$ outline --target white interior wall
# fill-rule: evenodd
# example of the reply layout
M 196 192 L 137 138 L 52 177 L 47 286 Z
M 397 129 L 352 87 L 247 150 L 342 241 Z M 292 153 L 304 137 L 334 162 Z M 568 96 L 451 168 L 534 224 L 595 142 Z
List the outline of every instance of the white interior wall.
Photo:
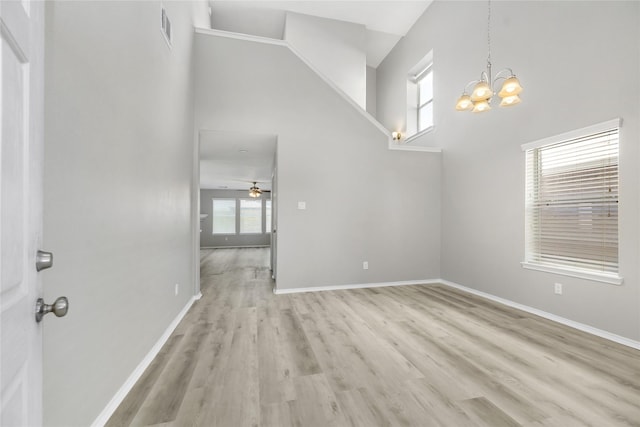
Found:
M 369 122 L 362 113 L 340 96 L 285 46 L 233 39 L 200 33 L 196 37 L 196 84 L 199 89 L 196 95 L 196 128 L 201 129 L 242 129 L 250 126 L 254 133 L 278 134 L 278 221 L 277 286 L 279 290 L 297 288 L 439 278 L 440 225 L 440 154 L 388 151 L 388 137 Z M 306 202 L 306 210 L 297 210 L 299 200 Z M 362 262 L 369 261 L 369 270 L 363 270 Z
M 478 17 L 486 17 L 487 9 L 485 2 L 438 2 L 433 4 L 378 68 L 378 119 L 389 129 L 404 126 L 405 116 L 407 71 L 430 50 L 434 50 L 434 77 L 435 131 L 420 138 L 418 144 L 443 147 L 442 206 L 442 277 L 456 283 L 635 340 L 640 340 L 640 287 L 638 270 L 639 183 L 640 95 L 639 76 L 640 4 L 636 2 L 497 2 L 492 4 L 492 60 L 494 73 L 504 67 L 512 67 L 524 87 L 521 104 L 510 109 L 496 107 L 486 114 L 458 113 L 453 108 L 465 84 L 479 75 L 486 65 L 486 25 L 477 25 Z M 620 271 L 625 283 L 619 286 L 522 269 L 520 263 L 524 258 L 524 157 L 520 144 L 615 118 L 622 117 L 620 149 Z M 564 284 L 564 294 L 558 297 L 553 291 L 555 281 Z
M 296 51 L 306 59 L 322 74 L 332 81 L 339 88 L 365 110 L 367 93 L 366 76 L 366 29 L 364 25 L 300 14 L 287 12 L 285 25 L 284 38 Z
M 167 46 L 160 29 L 160 2 L 47 2 L 46 31 L 46 108 L 44 232 L 45 248 L 54 253 L 54 267 L 44 273 L 44 292 L 47 302 L 65 294 L 71 303 L 68 315 L 61 319 L 48 318 L 44 324 L 44 418 L 47 426 L 90 426 L 194 294 L 191 200 L 193 126 L 192 25 L 207 26 L 206 3 L 164 1 L 174 32 L 172 49 Z M 175 283 L 180 284 L 179 296 L 174 296 Z
M 251 1 L 246 3 L 235 1 L 230 2 L 216 1 L 212 5 L 211 28 L 232 32 L 247 34 L 276 39 L 282 39 L 285 24 L 286 12 L 282 10 L 256 7 Z

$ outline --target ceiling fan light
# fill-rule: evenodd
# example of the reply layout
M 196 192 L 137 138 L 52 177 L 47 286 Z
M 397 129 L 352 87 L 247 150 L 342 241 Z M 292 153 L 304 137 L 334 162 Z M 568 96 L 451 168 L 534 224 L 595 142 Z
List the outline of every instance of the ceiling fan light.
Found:
M 520 103 L 521 101 L 520 97 L 517 95 L 513 95 L 511 96 L 507 96 L 502 99 L 500 105 L 500 107 L 507 107 L 516 105 Z
M 481 100 L 479 101 L 474 103 L 474 106 L 472 112 L 477 113 L 485 112 L 490 110 L 491 108 L 489 104 L 488 100 Z
M 261 195 L 262 191 L 257 186 L 255 181 L 254 184 L 249 190 L 249 196 L 255 198 L 259 197 Z
M 493 96 L 492 89 L 486 81 L 479 81 L 474 87 L 473 91 L 471 95 L 471 100 L 475 102 L 489 99 Z
M 500 91 L 498 95 L 502 98 L 518 95 L 523 90 L 518 80 L 515 76 L 511 76 L 504 82 Z
M 455 109 L 458 111 L 465 111 L 469 110 L 473 108 L 473 102 L 471 101 L 471 97 L 467 94 L 463 94 L 458 100 L 456 104 Z

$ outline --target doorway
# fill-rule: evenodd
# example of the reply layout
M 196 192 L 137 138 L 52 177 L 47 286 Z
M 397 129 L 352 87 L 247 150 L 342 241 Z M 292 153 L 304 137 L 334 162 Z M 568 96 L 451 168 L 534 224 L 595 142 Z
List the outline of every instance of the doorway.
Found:
M 197 293 L 200 293 L 200 268 L 201 250 L 228 248 L 267 248 L 269 252 L 268 261 L 272 276 L 275 280 L 277 260 L 277 246 L 275 242 L 277 215 L 277 198 L 274 194 L 277 186 L 277 136 L 273 135 L 221 130 L 199 130 L 194 152 L 194 198 L 197 202 L 194 207 L 194 238 L 195 244 L 194 253 Z

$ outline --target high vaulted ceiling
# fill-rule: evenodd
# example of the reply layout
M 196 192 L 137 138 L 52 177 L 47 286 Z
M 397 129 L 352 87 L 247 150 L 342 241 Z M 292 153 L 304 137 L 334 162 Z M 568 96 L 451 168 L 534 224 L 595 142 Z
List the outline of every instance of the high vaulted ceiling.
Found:
M 216 28 L 230 31 L 243 32 L 275 38 L 281 38 L 284 25 L 284 12 L 288 11 L 325 18 L 361 24 L 367 28 L 367 66 L 377 67 L 395 45 L 409 30 L 433 0 L 395 1 L 384 0 L 380 1 L 350 0 L 334 1 L 330 0 L 300 1 L 275 1 L 211 0 L 211 5 L 214 23 Z

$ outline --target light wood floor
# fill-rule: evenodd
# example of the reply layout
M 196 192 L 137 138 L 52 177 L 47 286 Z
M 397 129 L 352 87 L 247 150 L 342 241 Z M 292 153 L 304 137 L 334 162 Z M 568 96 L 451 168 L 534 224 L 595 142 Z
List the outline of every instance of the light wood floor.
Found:
M 150 425 L 239 427 L 244 426 L 494 426 L 640 426 L 640 352 L 445 286 L 412 286 L 283 295 L 273 295 L 266 249 L 222 249 L 203 252 L 201 258 L 203 298 L 194 305 L 148 369 L 113 416 L 107 426 Z

